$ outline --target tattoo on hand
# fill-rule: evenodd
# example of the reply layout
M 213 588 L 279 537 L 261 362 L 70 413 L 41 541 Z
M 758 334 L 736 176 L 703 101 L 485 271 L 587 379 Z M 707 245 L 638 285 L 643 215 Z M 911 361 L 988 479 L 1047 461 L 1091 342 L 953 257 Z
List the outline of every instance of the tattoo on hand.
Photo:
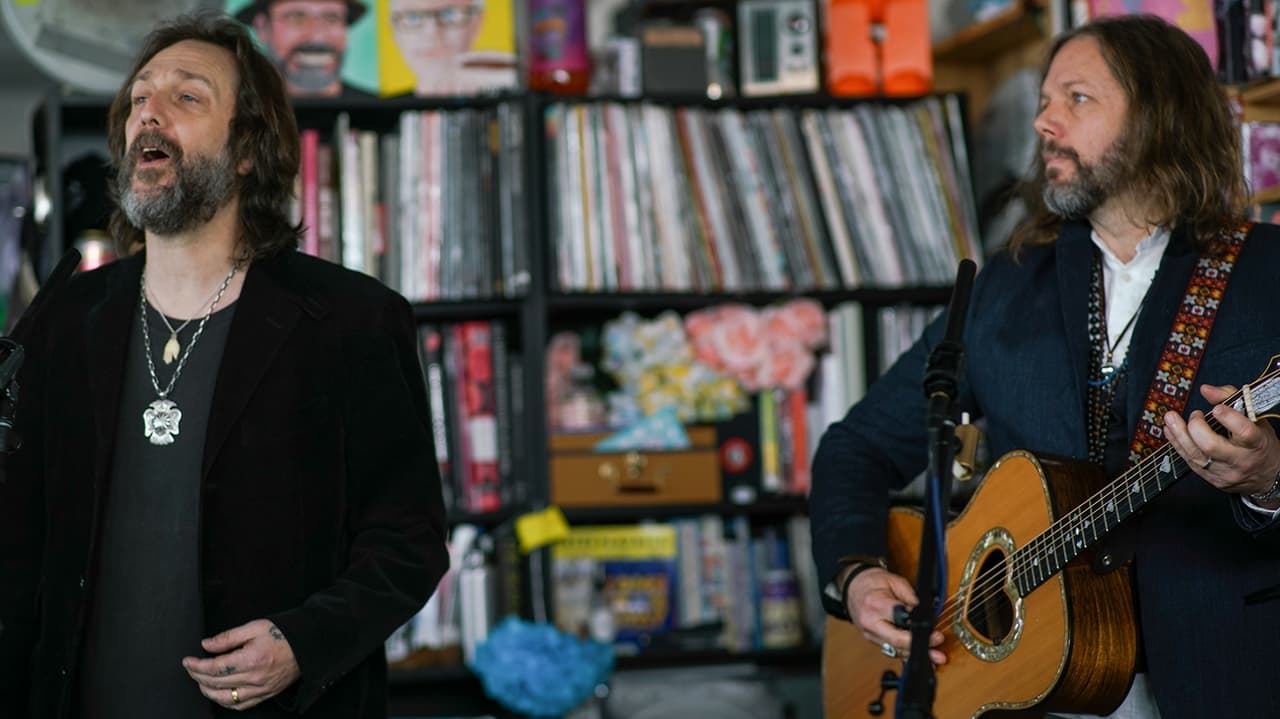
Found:
M 278 628 L 273 625 L 269 628 L 270 635 L 275 639 L 279 641 L 284 640 L 284 636 L 278 629 Z
M 236 667 L 228 665 L 222 670 L 221 674 L 225 676 L 226 675 L 230 675 L 236 673 Z

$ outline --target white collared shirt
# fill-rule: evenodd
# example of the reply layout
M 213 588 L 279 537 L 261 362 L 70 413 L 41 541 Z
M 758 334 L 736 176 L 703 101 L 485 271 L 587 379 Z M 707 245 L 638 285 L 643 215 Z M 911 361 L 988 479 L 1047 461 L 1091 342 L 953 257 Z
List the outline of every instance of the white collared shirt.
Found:
M 1139 310 L 1161 261 L 1170 239 L 1170 231 L 1164 228 L 1158 228 L 1137 244 L 1135 256 L 1127 262 L 1120 260 L 1102 240 L 1094 230 L 1091 235 L 1092 242 L 1101 250 L 1108 347 L 1115 343 L 1111 362 L 1118 367 L 1125 357 L 1134 329 L 1126 326 Z M 1123 330 L 1124 336 L 1118 337 Z

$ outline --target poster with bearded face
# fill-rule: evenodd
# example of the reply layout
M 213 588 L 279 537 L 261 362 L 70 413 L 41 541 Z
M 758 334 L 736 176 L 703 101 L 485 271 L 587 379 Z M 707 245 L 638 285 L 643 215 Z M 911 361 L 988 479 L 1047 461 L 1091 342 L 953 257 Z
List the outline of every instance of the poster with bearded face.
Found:
M 373 0 L 226 0 L 226 11 L 251 29 L 263 49 L 280 70 L 290 94 L 295 97 L 331 97 L 356 98 L 376 96 L 378 85 L 377 42 L 372 10 Z

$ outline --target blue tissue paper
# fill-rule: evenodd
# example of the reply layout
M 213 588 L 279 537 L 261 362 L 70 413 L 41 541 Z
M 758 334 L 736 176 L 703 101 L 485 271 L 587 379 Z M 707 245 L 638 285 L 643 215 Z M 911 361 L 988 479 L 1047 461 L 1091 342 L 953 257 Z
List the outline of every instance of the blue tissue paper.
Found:
M 470 667 L 479 677 L 487 695 L 510 710 L 533 717 L 559 717 L 571 711 L 591 696 L 596 686 L 605 682 L 613 670 L 614 658 L 612 645 L 576 638 L 547 624 L 531 623 L 515 617 L 507 617 L 476 649 Z

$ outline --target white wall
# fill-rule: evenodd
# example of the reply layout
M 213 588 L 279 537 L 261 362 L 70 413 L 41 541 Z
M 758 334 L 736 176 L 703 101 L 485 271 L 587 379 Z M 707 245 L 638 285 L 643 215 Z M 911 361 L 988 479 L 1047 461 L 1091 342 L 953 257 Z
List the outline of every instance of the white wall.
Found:
M 0 156 L 31 156 L 33 152 L 32 141 L 32 125 L 34 112 L 45 91 L 44 86 L 29 87 L 5 85 L 0 85 L 0 115 L 3 119 L 0 123 Z
M 37 105 L 53 83 L 47 76 L 33 66 L 15 46 L 4 23 L 0 23 L 0 154 L 30 156 L 32 152 L 32 116 Z

